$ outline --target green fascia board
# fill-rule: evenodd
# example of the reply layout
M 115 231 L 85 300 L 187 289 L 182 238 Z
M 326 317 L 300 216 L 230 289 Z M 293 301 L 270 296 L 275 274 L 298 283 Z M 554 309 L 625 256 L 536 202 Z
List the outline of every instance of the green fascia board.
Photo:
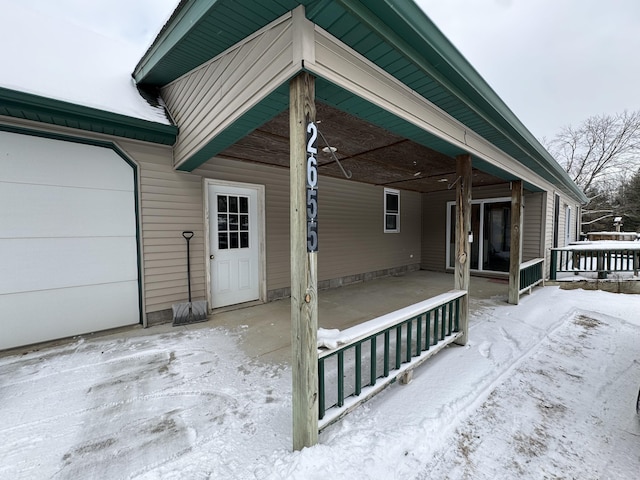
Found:
M 139 140 L 160 144 L 173 145 L 177 139 L 178 130 L 176 126 L 149 121 L 85 106 L 28 93 L 0 87 L 0 114 L 11 117 L 25 119 L 82 130 Z
M 178 43 L 184 39 L 188 33 L 192 30 L 217 2 L 217 0 L 187 0 L 180 3 L 154 42 L 139 62 L 135 68 L 133 74 L 134 79 L 139 83 L 146 78 L 157 65 L 160 59 L 164 59 L 166 55 L 174 49 Z
M 163 86 L 230 47 L 274 20 L 292 10 L 300 4 L 312 4 L 315 0 L 298 1 L 294 0 L 269 1 L 274 7 L 269 18 L 263 13 L 258 13 L 259 8 L 267 4 L 263 1 L 256 2 L 255 8 L 249 8 L 253 15 L 242 14 L 243 25 L 238 22 L 233 22 L 236 33 L 223 39 L 218 37 L 219 31 L 204 31 L 197 42 L 197 51 L 194 52 L 195 43 L 189 40 L 189 35 L 200 30 L 208 30 L 204 23 L 210 18 L 215 19 L 218 12 L 232 7 L 241 7 L 240 2 L 234 6 L 235 1 L 227 2 L 223 0 L 183 0 L 178 6 L 151 46 L 134 69 L 133 76 L 137 83 L 150 85 Z M 209 46 L 216 42 L 220 46 L 213 51 Z M 228 28 L 229 21 L 220 25 Z M 185 60 L 185 55 L 188 51 L 189 58 Z

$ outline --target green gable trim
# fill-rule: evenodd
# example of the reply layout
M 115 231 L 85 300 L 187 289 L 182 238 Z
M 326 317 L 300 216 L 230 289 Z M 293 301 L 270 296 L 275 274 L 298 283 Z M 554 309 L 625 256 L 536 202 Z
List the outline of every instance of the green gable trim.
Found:
M 169 145 L 173 145 L 177 137 L 178 130 L 176 126 L 153 122 L 89 107 L 74 104 L 41 96 L 0 87 L 0 115 L 30 120 L 65 127 L 155 143 Z
M 239 0 L 228 1 L 220 0 L 183 0 L 149 49 L 134 69 L 133 76 L 136 82 L 149 85 L 164 86 L 199 65 L 209 60 L 274 20 L 296 8 L 300 4 L 317 3 L 313 0 L 300 1 L 292 0 L 247 1 Z

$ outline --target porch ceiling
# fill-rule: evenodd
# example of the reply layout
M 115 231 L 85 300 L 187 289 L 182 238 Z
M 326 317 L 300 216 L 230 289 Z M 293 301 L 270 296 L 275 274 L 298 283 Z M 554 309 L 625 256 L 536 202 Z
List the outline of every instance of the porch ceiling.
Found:
M 456 167 L 454 158 L 398 135 L 323 103 L 316 103 L 318 129 L 331 146 L 337 148 L 336 155 L 345 169 L 353 174 L 351 180 L 360 182 L 425 193 L 446 190 L 455 182 Z M 244 161 L 289 167 L 289 118 L 288 110 L 281 113 L 222 152 L 218 156 Z M 323 152 L 324 140 L 320 137 L 318 141 L 318 160 L 320 173 L 331 177 L 345 178 L 330 153 Z M 505 180 L 474 168 L 473 177 L 473 186 L 493 185 L 506 182 Z

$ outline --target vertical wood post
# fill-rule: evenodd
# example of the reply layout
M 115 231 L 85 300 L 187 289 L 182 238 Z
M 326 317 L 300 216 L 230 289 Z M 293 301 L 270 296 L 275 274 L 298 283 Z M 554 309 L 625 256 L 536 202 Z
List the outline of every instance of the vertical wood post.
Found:
M 522 226 L 523 188 L 523 184 L 521 180 L 511 182 L 511 217 L 510 240 L 510 256 L 509 279 L 509 289 L 508 300 L 510 304 L 518 305 L 519 301 L 520 279 L 521 249 L 522 251 Z
M 292 365 L 293 450 L 297 450 L 316 444 L 318 436 L 317 309 L 317 255 L 316 251 L 308 252 L 307 202 L 308 162 L 310 156 L 308 152 L 307 127 L 311 121 L 315 123 L 315 78 L 304 71 L 290 81 L 290 199 L 291 287 Z M 317 179 L 317 171 L 312 164 L 314 171 Z
M 455 259 L 454 288 L 467 291 L 467 295 L 461 298 L 460 309 L 460 329 L 464 334 L 454 343 L 461 345 L 466 345 L 468 338 L 469 297 L 471 252 L 469 238 L 471 231 L 471 207 L 472 185 L 472 166 L 470 154 L 456 156 L 456 202 Z M 481 239 L 474 239 L 475 242 Z

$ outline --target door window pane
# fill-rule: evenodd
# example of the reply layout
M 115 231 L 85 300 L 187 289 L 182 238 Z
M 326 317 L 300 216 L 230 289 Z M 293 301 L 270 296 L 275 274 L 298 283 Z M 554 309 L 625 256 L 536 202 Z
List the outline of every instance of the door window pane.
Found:
M 222 213 L 223 212 L 227 212 L 227 196 L 223 195 L 218 195 L 218 212 Z
M 218 214 L 218 231 L 220 232 L 224 232 L 228 230 L 227 215 L 225 214 Z
M 240 213 L 247 213 L 249 212 L 248 201 L 248 197 L 239 197 L 239 209 Z
M 249 204 L 248 197 L 229 195 L 217 195 L 217 202 L 218 211 L 216 213 L 217 217 L 218 245 L 218 249 L 226 249 L 249 248 L 250 219 Z M 238 215 L 239 211 L 243 215 Z
M 229 244 L 231 249 L 237 249 L 239 246 L 239 239 L 238 232 L 230 232 L 229 235 Z
M 238 215 L 232 214 L 230 214 L 229 217 L 229 230 L 238 230 L 239 225 L 238 224 Z
M 233 213 L 237 213 L 238 211 L 238 197 L 236 196 L 229 196 L 229 212 Z
M 226 232 L 224 233 L 219 233 L 218 236 L 218 248 L 222 250 L 227 249 L 228 249 L 228 236 Z

